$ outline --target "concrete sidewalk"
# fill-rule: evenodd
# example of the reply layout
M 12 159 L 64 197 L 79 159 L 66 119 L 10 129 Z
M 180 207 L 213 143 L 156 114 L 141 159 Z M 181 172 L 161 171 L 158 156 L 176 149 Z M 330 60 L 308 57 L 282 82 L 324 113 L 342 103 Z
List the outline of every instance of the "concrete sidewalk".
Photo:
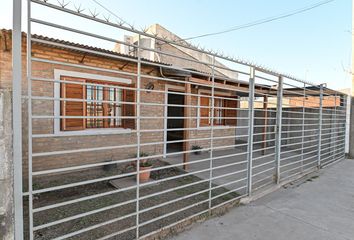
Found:
M 236 239 L 255 240 L 300 240 L 304 239 L 309 240 L 339 239 L 354 240 L 354 160 L 345 160 L 311 175 L 307 180 L 298 181 L 251 203 L 234 209 L 224 216 L 212 219 L 193 227 L 190 231 L 182 233 L 171 239 L 178 240 L 232 240 Z

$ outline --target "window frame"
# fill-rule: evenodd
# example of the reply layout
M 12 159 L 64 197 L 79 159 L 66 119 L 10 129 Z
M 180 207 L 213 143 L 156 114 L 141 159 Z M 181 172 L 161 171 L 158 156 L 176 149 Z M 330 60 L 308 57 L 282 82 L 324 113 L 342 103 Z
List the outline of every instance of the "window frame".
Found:
M 201 97 L 206 96 L 210 97 L 209 98 L 209 102 L 210 104 L 212 90 L 211 92 L 211 90 L 200 89 L 202 90 L 198 90 L 198 94 L 197 105 L 198 106 L 197 113 L 197 127 L 198 129 L 205 128 L 211 128 L 211 124 L 207 125 L 202 125 L 201 122 Z M 221 109 L 221 110 L 223 113 L 223 115 L 222 120 L 223 124 L 216 124 L 214 123 L 213 127 L 218 128 L 227 128 L 231 126 L 232 125 L 227 125 L 225 120 L 225 109 Z M 214 91 L 214 96 L 217 97 L 233 97 L 233 96 L 230 92 Z M 223 102 L 223 108 L 225 107 L 225 103 Z M 208 111 L 211 112 L 211 110 Z M 223 100 L 224 102 L 224 99 L 222 99 Z M 215 112 L 215 107 L 214 110 Z M 214 119 L 215 121 L 215 116 Z
M 225 99 L 215 98 L 214 99 L 214 117 L 213 115 L 214 122 L 214 126 L 226 126 L 225 115 Z M 222 109 L 219 109 L 220 106 L 216 106 L 215 101 L 216 100 L 217 100 L 221 106 Z M 219 97 L 224 97 L 219 95 L 214 95 L 214 96 Z M 211 111 L 210 109 L 209 113 L 209 115 Z M 220 123 L 217 122 L 220 121 Z M 216 107 L 218 108 L 215 108 Z M 219 115 L 221 116 L 218 116 Z
M 85 129 L 104 129 L 108 128 L 112 129 L 123 128 L 123 121 L 124 120 L 120 119 L 121 122 L 120 125 L 112 127 L 106 127 L 105 125 L 109 126 L 108 119 L 103 119 L 103 127 L 87 127 L 88 125 L 88 119 L 85 119 Z M 123 84 L 112 82 L 103 82 L 103 83 L 96 80 L 91 80 L 87 79 L 86 82 L 94 84 L 106 85 L 113 86 L 127 86 L 127 84 Z M 99 86 L 102 87 L 102 100 L 100 101 L 111 101 L 113 100 L 109 100 L 109 96 L 110 92 L 104 89 L 108 89 L 112 87 Z M 102 109 L 103 115 L 101 115 L 105 117 L 110 115 L 107 112 L 107 107 L 109 104 L 113 104 L 114 105 L 115 103 L 102 103 Z M 116 90 L 120 90 L 121 97 L 120 101 L 125 102 L 123 89 L 117 88 L 113 88 L 116 92 Z M 123 114 L 125 105 L 121 103 L 116 105 L 120 105 L 121 111 L 120 109 L 121 117 Z M 90 86 L 98 87 L 94 85 L 86 85 L 86 93 L 85 91 L 86 100 L 88 100 L 87 95 L 87 87 Z M 86 116 L 87 116 L 88 103 L 86 102 L 85 106 Z M 95 101 L 98 99 L 89 99 Z M 97 119 L 100 119 L 98 115 Z M 97 91 L 97 88 L 96 90 L 93 91 Z
M 94 74 L 84 72 L 70 71 L 59 69 L 54 69 L 54 99 L 53 103 L 54 113 L 54 134 L 61 135 L 90 135 L 105 134 L 109 134 L 130 133 L 132 129 L 120 127 L 96 128 L 86 128 L 82 130 L 61 130 L 61 123 L 60 119 L 61 113 L 60 98 L 61 94 L 61 78 L 65 76 L 68 77 L 79 78 L 86 79 L 91 82 L 96 82 L 96 84 L 103 84 L 124 86 L 125 85 L 131 85 L 133 80 L 126 78 L 114 77 L 110 76 Z

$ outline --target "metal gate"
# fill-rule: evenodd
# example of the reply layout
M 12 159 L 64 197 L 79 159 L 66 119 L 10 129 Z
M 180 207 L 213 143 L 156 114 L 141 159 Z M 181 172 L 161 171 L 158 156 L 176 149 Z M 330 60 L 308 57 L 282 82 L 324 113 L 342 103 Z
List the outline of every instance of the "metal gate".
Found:
M 16 188 L 16 233 L 18 239 L 139 239 L 166 235 L 194 221 L 225 210 L 239 203 L 241 199 L 278 184 L 283 184 L 345 157 L 346 95 L 328 88 L 323 84 L 317 85 L 241 60 L 196 47 L 158 26 L 140 31 L 131 26 L 94 11 L 65 2 L 29 0 L 27 21 L 26 52 L 27 79 L 21 83 L 21 25 L 18 17 L 13 28 L 14 46 L 14 126 L 21 126 L 24 130 L 21 137 L 21 128 L 15 128 Z M 48 36 L 31 34 L 36 31 L 47 32 Z M 16 14 L 20 14 L 19 5 L 14 6 Z

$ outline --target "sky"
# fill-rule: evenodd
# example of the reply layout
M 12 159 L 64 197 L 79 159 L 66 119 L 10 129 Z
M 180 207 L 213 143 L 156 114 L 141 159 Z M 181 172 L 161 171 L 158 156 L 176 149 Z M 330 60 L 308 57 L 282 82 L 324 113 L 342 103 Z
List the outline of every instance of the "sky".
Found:
M 312 10 L 291 17 L 249 28 L 211 37 L 195 39 L 192 42 L 210 49 L 221 51 L 227 55 L 248 59 L 262 65 L 270 67 L 282 73 L 288 73 L 302 79 L 318 84 L 327 83 L 329 87 L 336 89 L 351 88 L 351 41 L 352 35 L 351 0 L 335 0 L 335 1 Z M 321 0 L 246 0 L 213 0 L 137 0 L 133 1 L 119 0 L 98 0 L 104 5 L 124 20 L 132 24 L 139 29 L 158 23 L 179 36 L 185 38 L 206 33 L 215 32 L 298 9 L 311 5 Z M 73 22 L 64 15 L 56 14 L 46 9 L 33 6 L 32 17 L 44 19 L 58 23 L 107 35 L 113 38 L 122 38 L 122 33 L 116 33 L 111 29 L 83 21 L 77 21 Z M 94 40 L 76 37 L 58 32 L 48 28 L 34 24 L 32 28 L 33 32 L 69 40 L 95 45 Z M 0 28 L 11 28 L 12 12 L 12 0 L 0 0 Z M 91 9 L 108 16 L 107 12 L 91 0 L 72 0 L 69 6 L 80 5 L 87 10 Z M 26 28 L 26 14 L 24 10 L 23 17 L 24 31 Z M 48 0 L 56 4 L 57 0 Z M 24 6 L 27 1 L 23 1 Z

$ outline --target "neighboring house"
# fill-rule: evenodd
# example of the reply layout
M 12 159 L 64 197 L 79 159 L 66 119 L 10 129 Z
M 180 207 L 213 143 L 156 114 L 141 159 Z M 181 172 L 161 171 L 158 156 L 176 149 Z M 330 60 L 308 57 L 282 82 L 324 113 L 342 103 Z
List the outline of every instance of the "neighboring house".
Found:
M 214 59 L 210 55 L 193 50 L 189 48 L 179 46 L 156 40 L 152 38 L 141 37 L 141 46 L 147 48 L 156 50 L 158 52 L 154 52 L 146 50 L 142 50 L 142 56 L 146 59 L 153 61 L 167 63 L 179 68 L 191 69 L 202 72 L 212 74 L 212 69 L 211 67 L 201 63 L 202 62 L 209 64 L 213 64 L 219 68 L 214 69 L 215 73 L 221 77 L 226 77 L 232 79 L 238 79 L 238 75 L 237 72 L 233 71 L 227 66 L 221 62 L 221 59 Z M 175 34 L 158 24 L 154 24 L 147 28 L 146 32 L 166 39 L 180 43 L 184 42 L 187 44 L 184 40 Z M 115 45 L 114 51 L 125 54 L 136 56 L 136 51 L 130 47 L 119 43 Z M 133 36 L 125 36 L 124 41 L 131 44 L 137 44 L 138 40 L 138 35 Z M 179 58 L 173 57 L 178 56 Z

